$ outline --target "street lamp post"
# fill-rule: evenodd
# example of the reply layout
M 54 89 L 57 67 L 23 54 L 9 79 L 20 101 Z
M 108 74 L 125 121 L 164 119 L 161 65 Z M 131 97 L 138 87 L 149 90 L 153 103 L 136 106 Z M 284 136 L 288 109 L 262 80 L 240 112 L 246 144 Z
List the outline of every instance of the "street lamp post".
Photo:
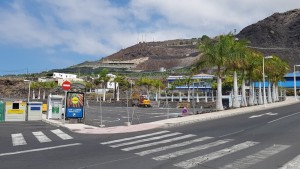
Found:
M 296 86 L 296 71 L 295 70 L 297 66 L 300 66 L 300 65 L 294 65 L 294 73 L 293 71 L 294 77 L 294 94 L 295 100 L 299 100 L 297 99 Z
M 265 56 L 267 57 L 263 57 L 263 104 L 265 105 L 267 101 L 266 97 L 265 84 L 265 74 L 264 71 L 265 73 L 264 68 L 264 60 L 266 59 L 270 59 L 274 57 L 272 56 Z

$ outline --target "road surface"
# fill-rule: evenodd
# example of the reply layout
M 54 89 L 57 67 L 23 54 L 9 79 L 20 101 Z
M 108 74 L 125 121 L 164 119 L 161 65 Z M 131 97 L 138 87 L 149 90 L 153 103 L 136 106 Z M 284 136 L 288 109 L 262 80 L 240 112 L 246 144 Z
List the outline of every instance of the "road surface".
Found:
M 213 120 L 174 128 L 158 129 L 143 132 L 105 135 L 91 135 L 77 134 L 39 122 L 35 123 L 21 122 L 23 123 L 0 123 L 0 153 L 1 167 L 6 169 L 25 168 L 35 169 L 42 168 L 85 169 L 142 169 L 168 169 L 181 168 L 185 169 L 194 168 L 213 169 L 211 168 L 232 169 L 255 168 L 268 169 L 285 168 L 294 169 L 299 168 L 300 150 L 300 105 L 296 104 L 279 108 L 249 113 L 227 118 Z M 48 137 L 51 141 L 43 142 L 43 134 Z M 26 143 L 22 141 L 22 136 Z M 65 135 L 61 138 L 59 135 Z

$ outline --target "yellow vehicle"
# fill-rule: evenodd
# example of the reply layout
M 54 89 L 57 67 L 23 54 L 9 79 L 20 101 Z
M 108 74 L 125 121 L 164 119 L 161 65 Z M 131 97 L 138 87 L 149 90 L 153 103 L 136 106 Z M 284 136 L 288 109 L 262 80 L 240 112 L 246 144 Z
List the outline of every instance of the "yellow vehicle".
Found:
M 132 106 L 147 107 L 151 107 L 151 102 L 147 97 L 147 95 L 138 95 L 134 94 L 136 95 L 132 95 Z

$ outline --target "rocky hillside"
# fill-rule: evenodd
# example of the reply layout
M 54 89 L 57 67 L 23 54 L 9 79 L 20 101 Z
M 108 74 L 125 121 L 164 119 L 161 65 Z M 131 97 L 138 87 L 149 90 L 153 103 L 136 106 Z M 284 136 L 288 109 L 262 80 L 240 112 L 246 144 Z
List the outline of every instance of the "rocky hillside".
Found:
M 200 56 L 198 51 L 197 46 L 198 39 L 194 38 L 195 39 L 188 39 L 172 40 L 160 42 L 141 42 L 137 44 L 117 52 L 98 61 L 94 62 L 85 62 L 73 67 L 91 67 L 94 69 L 101 67 L 118 68 L 124 68 L 133 71 L 158 71 L 162 68 L 171 69 L 186 67 L 192 65 Z
M 0 98 L 15 98 L 24 99 L 26 100 L 28 92 L 28 83 L 24 82 L 25 81 L 21 78 L 0 78 Z
M 289 62 L 290 65 L 293 66 L 293 64 L 300 64 L 300 56 L 299 58 L 300 52 L 300 9 L 297 9 L 282 13 L 275 13 L 269 17 L 266 18 L 241 30 L 237 37 L 240 39 L 246 39 L 250 41 L 249 46 L 258 50 L 262 52 L 265 56 L 274 54 Z
M 157 71 L 162 67 L 169 69 L 173 69 L 191 66 L 200 56 L 200 55 L 195 45 L 200 41 L 200 38 L 194 38 L 192 39 L 188 39 L 172 40 L 160 42 L 143 42 L 121 50 L 96 62 L 87 62 L 74 66 L 73 69 L 78 69 L 78 67 L 87 69 L 89 67 L 94 69 L 98 69 L 102 67 L 115 68 L 121 68 L 125 70 L 136 71 Z M 235 36 L 240 39 L 247 39 L 249 42 L 249 47 L 254 48 L 262 52 L 265 56 L 274 54 L 283 59 L 288 61 L 292 68 L 294 64 L 300 64 L 300 9 L 296 9 L 282 13 L 276 13 L 264 19 L 246 27 Z

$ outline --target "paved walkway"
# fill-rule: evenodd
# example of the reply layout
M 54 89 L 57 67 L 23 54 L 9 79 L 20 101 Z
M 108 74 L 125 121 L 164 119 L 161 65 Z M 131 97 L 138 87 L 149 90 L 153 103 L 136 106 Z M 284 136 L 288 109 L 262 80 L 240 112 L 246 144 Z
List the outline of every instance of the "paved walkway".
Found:
M 268 104 L 264 105 L 260 105 L 235 109 L 231 109 L 222 111 L 215 112 L 188 116 L 157 121 L 155 122 L 145 123 L 134 125 L 125 126 L 105 127 L 99 127 L 89 126 L 81 123 L 75 124 L 62 124 L 62 120 L 58 120 L 46 119 L 46 115 L 43 114 L 42 118 L 44 122 L 60 127 L 64 127 L 72 131 L 77 133 L 90 134 L 107 134 L 124 133 L 142 131 L 158 128 L 165 128 L 177 126 L 198 122 L 211 120 L 216 119 L 233 116 L 240 114 L 248 113 L 257 111 L 261 110 L 265 110 L 292 104 L 299 102 L 294 99 L 294 97 L 287 97 L 286 101 Z

